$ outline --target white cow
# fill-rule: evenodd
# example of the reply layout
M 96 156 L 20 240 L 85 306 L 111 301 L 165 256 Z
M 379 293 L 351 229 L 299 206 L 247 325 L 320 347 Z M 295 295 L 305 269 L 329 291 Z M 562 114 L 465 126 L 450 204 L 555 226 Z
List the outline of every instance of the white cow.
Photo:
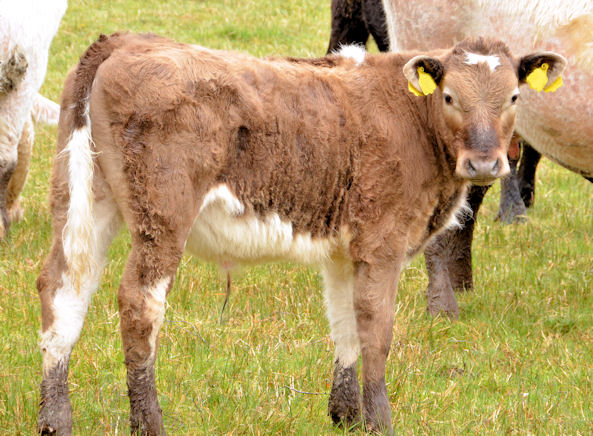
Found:
M 49 47 L 67 7 L 67 0 L 0 0 L 0 239 L 7 232 L 10 222 L 20 218 L 22 214 L 18 199 L 25 182 L 34 137 L 33 122 L 38 120 L 56 124 L 59 106 L 38 94 L 46 73 Z

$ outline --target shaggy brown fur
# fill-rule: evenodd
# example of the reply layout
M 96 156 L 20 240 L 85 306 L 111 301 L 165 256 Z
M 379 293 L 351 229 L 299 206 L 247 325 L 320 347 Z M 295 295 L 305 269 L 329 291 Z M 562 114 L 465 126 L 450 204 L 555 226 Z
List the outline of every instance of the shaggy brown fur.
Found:
M 310 235 L 313 241 L 331 241 L 327 263 L 339 254 L 348 258 L 354 272 L 353 305 L 363 362 L 362 408 L 357 405 L 356 365 L 338 369 L 329 405 L 332 417 L 357 422 L 361 408 L 369 430 L 391 431 L 389 404 L 385 383 L 385 362 L 390 349 L 397 283 L 402 264 L 448 223 L 464 199 L 466 187 L 472 180 L 484 183 L 502 175 L 508 167 L 505 156 L 514 123 L 514 110 L 507 104 L 519 81 L 517 71 L 522 62 L 513 58 L 502 43 L 479 39 L 465 42 L 456 49 L 433 56 L 414 54 L 368 55 L 362 64 L 336 55 L 321 60 L 265 59 L 187 46 L 152 35 L 117 34 L 100 39 L 85 52 L 76 70 L 69 75 L 64 90 L 60 123 L 58 153 L 65 147 L 73 130 L 88 127 L 85 111 L 88 96 L 95 153 L 94 194 L 96 204 L 111 195 L 132 236 L 132 248 L 118 295 L 122 338 L 128 371 L 132 431 L 144 434 L 164 433 L 154 382 L 154 362 L 158 339 L 159 293 L 168 292 L 190 232 L 206 196 L 214 187 L 223 185 L 244 208 L 238 217 L 264 220 L 272 214 L 291 225 L 294 236 Z M 65 266 L 61 237 L 69 201 L 67 162 L 58 158 L 52 179 L 52 210 L 54 217 L 54 246 L 38 280 L 44 332 L 51 328 L 56 315 L 51 307 L 62 274 L 75 274 Z M 416 97 L 407 90 L 408 79 L 417 85 L 419 65 L 432 74 L 439 87 L 431 97 Z M 465 50 L 500 56 L 500 66 L 493 74 L 486 65 L 469 65 L 464 62 Z M 446 103 L 441 91 L 446 87 L 454 89 L 462 112 Z M 487 170 L 476 170 L 482 162 L 488 163 Z M 54 361 L 44 357 L 45 368 Z M 42 408 L 42 416 L 54 416 Z

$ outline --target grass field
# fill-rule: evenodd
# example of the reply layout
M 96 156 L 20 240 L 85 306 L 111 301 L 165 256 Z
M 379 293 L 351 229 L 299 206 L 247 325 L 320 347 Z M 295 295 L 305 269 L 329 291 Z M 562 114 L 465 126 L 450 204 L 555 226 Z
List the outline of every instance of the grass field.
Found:
M 480 213 L 475 242 L 475 292 L 459 295 L 461 318 L 456 322 L 426 316 L 424 291 L 428 281 L 421 257 L 402 274 L 394 328 L 394 341 L 386 372 L 395 434 L 593 434 L 593 297 L 590 292 L 593 287 L 593 185 L 546 160 L 538 171 L 536 202 L 526 224 L 505 227 L 495 221 L 499 187 L 492 188 Z M 222 325 L 218 320 L 224 297 L 224 281 L 214 266 L 185 257 L 169 298 L 157 365 L 157 385 L 166 427 L 170 434 L 340 434 L 326 414 L 333 353 L 324 312 L 320 277 L 314 270 L 290 264 L 269 265 L 245 270 L 234 278 L 233 292 Z M 215 48 L 236 49 L 259 55 L 322 56 L 329 40 L 329 0 L 160 1 L 154 0 L 72 0 L 51 50 L 48 72 L 42 93 L 58 101 L 63 78 L 96 35 L 122 29 L 149 31 Z M 38 128 L 34 161 L 24 194 L 25 220 L 13 226 L 10 239 L 0 244 L 0 434 L 31 434 L 35 433 L 41 374 L 41 356 L 37 346 L 41 315 L 34 282 L 50 246 L 50 219 L 47 199 L 56 128 Z M 113 244 L 102 284 L 90 308 L 83 334 L 73 353 L 69 372 L 75 435 L 128 433 L 128 404 L 116 297 L 118 284 L 130 243 L 124 231 Z

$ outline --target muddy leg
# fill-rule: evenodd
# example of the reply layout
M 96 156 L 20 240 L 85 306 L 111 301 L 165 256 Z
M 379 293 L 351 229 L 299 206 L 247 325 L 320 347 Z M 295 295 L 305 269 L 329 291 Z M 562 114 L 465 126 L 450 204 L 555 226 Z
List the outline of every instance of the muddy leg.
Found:
M 468 194 L 468 201 L 472 211 L 472 216 L 466 216 L 461 220 L 462 228 L 447 230 L 435 238 L 425 250 L 425 259 L 429 277 L 429 283 L 427 291 L 427 310 L 431 315 L 435 315 L 441 311 L 452 317 L 458 317 L 459 311 L 453 290 L 473 290 L 472 263 L 471 251 L 475 221 L 484 196 L 489 186 L 472 186 Z
M 363 408 L 366 430 L 392 434 L 390 406 L 385 383 L 386 360 L 391 346 L 394 315 L 394 307 L 397 290 L 397 282 L 401 265 L 394 264 L 378 266 L 359 261 L 355 266 L 354 305 L 355 310 L 362 357 L 363 383 Z
M 72 419 L 67 380 L 68 374 L 68 365 L 72 349 L 79 337 L 91 298 L 97 288 L 107 249 L 120 226 L 120 221 L 116 207 L 111 199 L 104 199 L 95 203 L 94 216 L 98 239 L 96 249 L 92 260 L 96 266 L 90 279 L 84 283 L 79 293 L 75 290 L 65 262 L 61 238 L 64 220 L 57 212 L 65 206 L 62 201 L 54 207 L 54 243 L 37 281 L 37 285 L 41 302 L 42 322 L 42 331 L 40 345 L 43 357 L 43 379 L 41 385 L 41 397 L 38 421 L 38 431 L 42 434 L 54 434 L 65 435 L 72 434 Z
M 527 208 L 531 207 L 534 201 L 535 187 L 535 177 L 537 166 L 541 158 L 541 154 L 533 148 L 526 142 L 522 140 L 523 151 L 518 173 L 519 185 L 520 194 L 523 200 L 524 204 Z
M 361 406 L 360 401 L 360 389 L 357 374 L 357 363 L 360 347 L 353 301 L 353 267 L 351 261 L 341 258 L 334 258 L 331 263 L 325 265 L 323 271 L 327 312 L 331 331 L 331 337 L 335 345 L 335 362 L 332 387 L 329 399 L 328 411 L 334 423 L 344 425 L 348 427 L 360 421 Z
M 520 193 L 519 186 L 519 182 L 517 174 L 517 166 L 520 154 L 518 140 L 513 138 L 508 154 L 510 170 L 510 174 L 501 179 L 501 194 L 498 213 L 496 219 L 501 221 L 506 224 L 522 222 L 526 220 L 526 208 Z
M 157 397 L 154 367 L 158 345 L 158 334 L 164 318 L 166 296 L 173 283 L 175 272 L 182 255 L 185 238 L 178 238 L 174 231 L 162 233 L 159 237 L 152 239 L 147 238 L 138 231 L 135 236 L 132 231 L 132 251 L 129 257 L 118 294 L 118 301 L 120 313 L 122 341 L 127 369 L 127 381 L 130 404 L 130 421 L 132 434 L 147 435 L 165 435 L 160 406 Z
M 34 127 L 30 118 L 25 124 L 23 130 L 18 146 L 18 157 L 17 164 L 8 184 L 7 190 L 6 203 L 9 220 L 11 222 L 19 221 L 22 217 L 23 213 L 19 203 L 19 196 L 25 184 L 29 168 L 34 140 Z
M 330 43 L 327 52 L 328 54 L 334 51 L 339 50 L 342 45 L 355 44 L 365 45 L 369 37 L 369 33 L 363 20 L 361 4 L 361 1 L 339 0 L 332 0 L 331 11 L 332 17 Z

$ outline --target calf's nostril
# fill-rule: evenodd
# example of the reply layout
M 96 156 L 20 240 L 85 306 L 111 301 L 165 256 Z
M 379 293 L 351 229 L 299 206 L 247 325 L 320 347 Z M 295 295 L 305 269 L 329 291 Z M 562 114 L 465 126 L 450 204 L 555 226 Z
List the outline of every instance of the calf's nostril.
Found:
M 496 177 L 500 171 L 502 163 L 499 158 L 492 160 L 480 159 L 474 160 L 468 159 L 465 165 L 468 173 L 470 177 Z
M 466 165 L 466 167 L 470 176 L 475 176 L 477 172 L 476 169 L 472 163 L 471 160 L 468 159 Z
M 500 168 L 500 163 L 501 165 L 500 159 L 496 159 L 493 166 L 492 167 L 492 175 L 496 175 L 499 172 Z

